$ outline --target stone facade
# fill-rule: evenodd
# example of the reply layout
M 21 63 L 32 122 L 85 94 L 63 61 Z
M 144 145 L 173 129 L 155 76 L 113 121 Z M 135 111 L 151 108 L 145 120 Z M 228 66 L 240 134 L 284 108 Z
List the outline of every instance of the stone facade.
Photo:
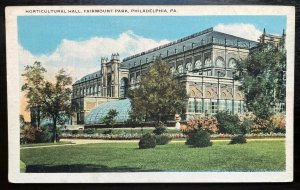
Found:
M 257 47 L 260 43 L 264 43 L 271 40 L 275 43 L 279 42 L 280 37 L 263 34 L 258 42 L 248 40 L 234 36 L 215 31 L 211 28 L 170 43 L 126 58 L 120 61 L 118 54 L 112 54 L 111 59 L 105 58 L 101 58 L 101 70 L 91 74 L 87 75 L 73 84 L 73 103 L 77 106 L 76 113 L 73 119 L 73 124 L 83 124 L 85 118 L 91 109 L 104 102 L 111 101 L 126 97 L 128 89 L 138 87 L 141 77 L 146 71 L 147 67 L 156 59 L 160 57 L 171 65 L 172 72 L 185 84 L 188 96 L 185 118 L 186 119 L 197 114 L 205 114 L 210 115 L 222 110 L 227 110 L 233 113 L 239 113 L 245 110 L 243 93 L 238 90 L 239 82 L 233 80 L 234 65 L 238 60 L 246 58 L 253 48 Z

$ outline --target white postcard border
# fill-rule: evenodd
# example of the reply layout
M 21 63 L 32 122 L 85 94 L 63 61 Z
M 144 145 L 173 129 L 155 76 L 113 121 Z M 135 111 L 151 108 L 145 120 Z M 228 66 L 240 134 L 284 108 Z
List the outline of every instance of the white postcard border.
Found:
M 293 180 L 293 143 L 294 88 L 294 57 L 295 15 L 295 8 L 288 6 L 30 6 L 14 7 L 6 7 L 6 38 L 7 66 L 8 128 L 9 166 L 9 181 L 15 183 L 114 183 L 119 182 L 119 183 L 170 182 L 289 182 Z M 135 172 L 113 173 L 20 173 L 19 162 L 20 164 L 19 123 L 19 107 L 20 103 L 19 98 L 20 87 L 19 84 L 18 51 L 17 16 L 39 16 L 49 16 L 109 16 L 113 15 L 118 16 L 193 16 L 197 15 L 201 16 L 210 15 L 283 15 L 287 16 L 286 42 L 287 42 L 287 101 L 287 114 L 286 123 L 287 127 L 286 138 L 286 171 L 280 172 Z M 81 13 L 26 13 L 25 10 L 71 10 L 98 9 L 96 8 L 127 9 L 176 9 L 176 12 L 170 13 L 132 13 L 128 14 L 124 13 L 101 14 Z

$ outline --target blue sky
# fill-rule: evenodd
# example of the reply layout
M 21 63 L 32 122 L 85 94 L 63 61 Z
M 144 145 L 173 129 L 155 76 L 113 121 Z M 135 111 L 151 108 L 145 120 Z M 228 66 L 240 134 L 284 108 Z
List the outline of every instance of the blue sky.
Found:
M 116 16 L 77 16 L 23 16 L 18 18 L 18 39 L 21 46 L 30 52 L 35 55 L 48 54 L 54 51 L 61 44 L 64 39 L 76 41 L 82 41 L 87 40 L 93 37 L 98 37 L 117 38 L 120 34 L 129 30 L 135 34 L 140 36 L 158 41 L 163 39 L 174 40 L 191 34 L 219 24 L 245 23 L 254 25 L 258 30 L 263 31 L 264 27 L 268 33 L 282 34 L 282 30 L 286 28 L 286 16 L 172 16 L 149 16 L 145 17 L 139 16 L 124 17 Z
M 72 16 L 23 16 L 18 17 L 19 71 L 20 74 L 24 72 L 24 66 L 33 64 L 36 61 L 40 61 L 47 70 L 46 77 L 51 80 L 59 69 L 63 68 L 71 76 L 74 82 L 84 76 L 100 69 L 100 59 L 104 56 L 109 58 L 112 53 L 119 52 L 121 59 L 134 54 L 139 53 L 203 30 L 212 27 L 219 31 L 248 39 L 257 40 L 262 33 L 264 27 L 268 33 L 275 34 L 282 34 L 282 30 L 286 28 L 286 17 L 282 16 L 176 16 L 143 16 L 120 17 L 116 16 L 80 16 L 76 17 Z M 20 108 L 21 112 L 26 116 L 24 112 L 26 101 L 22 95 Z M 21 85 L 23 80 L 20 75 Z

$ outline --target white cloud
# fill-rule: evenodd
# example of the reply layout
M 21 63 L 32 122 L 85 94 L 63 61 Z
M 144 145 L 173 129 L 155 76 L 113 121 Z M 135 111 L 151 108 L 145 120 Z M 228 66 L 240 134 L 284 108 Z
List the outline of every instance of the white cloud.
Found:
M 223 24 L 219 24 L 214 27 L 214 30 L 225 33 L 237 36 L 243 38 L 251 40 L 256 41 L 258 40 L 260 36 L 263 32 L 256 28 L 255 25 L 251 24 L 241 23 L 235 23 L 233 24 L 226 24 L 228 25 Z
M 100 61 L 99 61 L 101 57 L 110 57 L 112 53 L 119 53 L 121 59 L 134 54 L 165 44 L 169 42 L 169 40 L 162 40 L 158 41 L 140 36 L 136 35 L 132 31 L 128 31 L 120 34 L 118 38 L 112 38 L 94 37 L 84 41 L 76 41 L 64 39 L 54 52 L 50 53 L 51 54 L 34 55 L 29 51 L 20 46 L 19 48 L 20 72 L 24 72 L 23 71 L 24 66 L 34 63 L 36 61 L 40 61 L 51 75 L 54 75 L 60 68 L 64 68 L 73 78 L 74 80 L 78 80 L 83 76 L 92 72 L 94 72 L 100 69 Z

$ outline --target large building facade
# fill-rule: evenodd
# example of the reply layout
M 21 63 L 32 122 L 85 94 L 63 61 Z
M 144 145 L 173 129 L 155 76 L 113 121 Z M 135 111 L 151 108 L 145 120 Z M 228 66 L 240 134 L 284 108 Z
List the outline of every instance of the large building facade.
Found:
M 281 37 L 264 34 L 256 41 L 252 41 L 216 31 L 209 27 L 209 29 L 196 33 L 178 40 L 138 54 L 125 58 L 121 61 L 118 54 L 114 53 L 109 59 L 105 57 L 101 57 L 101 69 L 97 72 L 86 75 L 73 84 L 73 94 L 72 101 L 76 108 L 76 113 L 72 120 L 72 124 L 87 124 L 86 119 L 91 111 L 106 102 L 115 101 L 126 97 L 129 88 L 134 88 L 138 87 L 142 75 L 145 74 L 147 68 L 155 59 L 160 58 L 170 64 L 172 71 L 178 78 L 181 82 L 185 84 L 188 97 L 186 105 L 185 119 L 198 114 L 203 114 L 212 115 L 221 110 L 227 110 L 234 114 L 242 112 L 245 110 L 243 93 L 237 87 L 241 84 L 233 79 L 235 65 L 238 60 L 246 58 L 251 51 L 261 43 L 270 42 L 278 43 Z

